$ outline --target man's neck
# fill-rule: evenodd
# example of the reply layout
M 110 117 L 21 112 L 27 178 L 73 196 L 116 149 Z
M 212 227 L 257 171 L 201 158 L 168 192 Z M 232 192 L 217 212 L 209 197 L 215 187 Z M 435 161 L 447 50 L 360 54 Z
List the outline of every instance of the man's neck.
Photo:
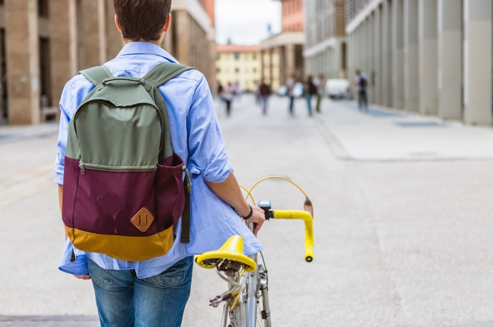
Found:
M 156 45 L 160 47 L 162 42 L 161 40 L 153 41 L 148 41 L 134 40 L 124 39 L 124 45 L 126 45 L 133 42 L 145 42 L 150 43 Z

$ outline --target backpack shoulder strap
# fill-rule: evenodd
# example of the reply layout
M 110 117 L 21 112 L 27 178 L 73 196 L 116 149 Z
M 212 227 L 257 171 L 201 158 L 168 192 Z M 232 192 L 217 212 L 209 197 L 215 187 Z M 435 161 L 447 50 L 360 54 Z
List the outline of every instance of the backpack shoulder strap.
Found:
M 114 77 L 108 69 L 104 66 L 97 66 L 78 72 L 82 75 L 87 79 L 94 85 L 96 86 L 102 83 L 105 79 Z
M 143 78 L 145 81 L 157 88 L 158 87 L 163 84 L 180 74 L 186 71 L 193 69 L 192 67 L 182 65 L 168 62 L 164 62 L 159 64 L 155 67 L 146 75 Z
M 159 108 L 163 110 L 162 115 L 166 128 L 164 130 L 163 141 L 165 145 L 162 149 L 171 149 L 172 152 L 166 105 L 161 93 L 156 89 L 178 75 L 194 68 L 174 63 L 164 62 L 159 64 L 155 67 L 146 75 L 143 78 L 146 82 L 154 87 L 154 98 Z M 184 181 L 185 195 L 185 203 L 184 210 L 182 214 L 182 226 L 180 238 L 182 243 L 190 243 L 190 202 L 191 184 L 188 170 L 185 169 L 185 174 L 186 176 Z M 162 152 L 160 155 L 160 160 L 171 154 Z

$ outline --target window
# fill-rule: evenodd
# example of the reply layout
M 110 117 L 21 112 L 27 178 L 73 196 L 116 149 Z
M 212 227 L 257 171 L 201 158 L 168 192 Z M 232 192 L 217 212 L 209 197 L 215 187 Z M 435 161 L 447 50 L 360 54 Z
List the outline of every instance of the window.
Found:
M 257 55 L 255 52 L 252 56 L 252 59 L 255 60 L 257 59 Z
M 234 56 L 235 60 L 238 60 L 240 57 L 240 53 L 236 52 L 235 51 Z
M 222 71 L 221 70 L 220 68 L 217 68 L 217 72 L 218 74 Z
M 38 0 L 38 13 L 40 17 L 44 17 L 47 18 L 49 14 L 48 4 L 48 0 Z
M 253 73 L 257 73 L 257 68 L 253 68 Z
M 239 73 L 240 71 L 240 69 L 239 68 L 235 68 L 235 73 Z
M 221 56 L 220 54 L 217 54 L 217 60 L 220 60 Z

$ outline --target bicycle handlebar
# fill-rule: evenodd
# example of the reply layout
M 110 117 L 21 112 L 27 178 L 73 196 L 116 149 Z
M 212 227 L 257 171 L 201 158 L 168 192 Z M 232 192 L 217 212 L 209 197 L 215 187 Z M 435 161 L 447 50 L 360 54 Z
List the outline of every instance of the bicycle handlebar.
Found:
M 313 261 L 314 257 L 314 246 L 313 223 L 313 217 L 309 212 L 300 210 L 274 210 L 274 214 L 273 219 L 299 219 L 304 221 L 305 231 L 305 261 L 309 263 Z

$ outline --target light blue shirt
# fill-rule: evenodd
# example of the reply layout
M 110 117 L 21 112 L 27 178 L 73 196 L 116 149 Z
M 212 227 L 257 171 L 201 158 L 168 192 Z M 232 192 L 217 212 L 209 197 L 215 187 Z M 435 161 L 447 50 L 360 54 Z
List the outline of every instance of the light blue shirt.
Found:
M 206 80 L 202 74 L 195 69 L 183 73 L 159 87 L 167 106 L 173 151 L 180 156 L 187 166 L 192 178 L 190 244 L 183 244 L 176 237 L 173 247 L 166 255 L 149 260 L 137 262 L 117 260 L 99 253 L 86 253 L 74 248 L 70 241 L 66 242 L 59 269 L 70 274 L 81 275 L 88 275 L 87 257 L 103 268 L 120 270 L 135 269 L 138 278 L 146 278 L 159 274 L 185 257 L 217 249 L 232 235 L 240 235 L 244 238 L 244 253 L 248 255 L 261 251 L 263 247 L 229 205 L 217 197 L 207 185 L 206 181 L 217 183 L 224 181 L 233 170 L 224 151 L 225 146 L 219 126 L 212 96 Z M 153 44 L 145 42 L 131 42 L 124 46 L 116 58 L 104 64 L 114 76 L 123 76 L 141 78 L 159 63 L 166 61 L 177 63 L 176 59 L 161 48 Z M 60 102 L 61 111 L 57 158 L 55 163 L 56 183 L 63 184 L 64 161 L 67 141 L 68 126 L 81 102 L 94 86 L 81 75 L 77 75 L 66 84 Z M 175 226 L 175 235 L 181 235 L 181 218 Z M 76 256 L 76 262 L 69 262 L 73 249 Z

